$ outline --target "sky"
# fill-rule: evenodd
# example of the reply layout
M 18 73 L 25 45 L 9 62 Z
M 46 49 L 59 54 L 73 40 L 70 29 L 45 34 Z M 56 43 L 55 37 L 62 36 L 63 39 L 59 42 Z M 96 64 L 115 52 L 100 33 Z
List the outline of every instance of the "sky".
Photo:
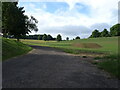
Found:
M 74 37 L 79 36 L 82 38 L 86 38 L 90 36 L 93 30 L 97 29 L 100 31 L 101 31 L 105 28 L 109 30 L 111 26 L 118 23 L 118 0 L 61 0 L 54 0 L 50 1 L 46 0 L 31 0 L 24 2 L 26 1 L 19 0 L 19 2 L 18 6 L 20 7 L 24 7 L 25 13 L 26 15 L 31 16 L 31 15 L 35 17 L 38 21 L 39 23 L 37 24 L 39 31 L 30 33 L 31 34 L 50 34 L 54 37 L 55 37 L 59 34 L 61 34 L 64 40 L 67 36 L 68 37 L 71 39 L 76 38 Z

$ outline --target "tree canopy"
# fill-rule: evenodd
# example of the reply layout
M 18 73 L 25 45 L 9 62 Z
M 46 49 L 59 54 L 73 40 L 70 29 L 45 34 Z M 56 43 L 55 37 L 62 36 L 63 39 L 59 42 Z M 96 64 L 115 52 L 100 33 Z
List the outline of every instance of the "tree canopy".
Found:
M 45 42 L 47 39 L 47 35 L 45 33 L 42 38 Z
M 67 37 L 66 40 L 69 40 L 69 37 Z
M 93 31 L 91 37 L 94 37 L 95 38 L 100 36 L 100 33 L 97 29 Z
M 80 39 L 80 37 L 78 36 L 74 39 Z
M 2 10 L 3 8 L 2 13 L 2 17 L 3 15 L 2 20 L 2 32 L 4 37 L 6 37 L 6 35 L 14 35 L 15 39 L 16 37 L 19 42 L 19 38 L 26 35 L 27 34 L 33 30 L 36 31 L 38 31 L 36 24 L 39 22 L 32 16 L 29 18 L 28 16 L 24 14 L 25 12 L 24 7 L 18 7 L 17 4 L 19 3 L 15 2 L 3 2 L 2 5 Z
M 106 30 L 108 29 L 104 29 L 101 33 L 101 37 L 106 37 L 110 36 L 108 31 Z
M 120 36 L 120 24 L 115 24 L 117 25 L 113 25 L 110 29 L 110 32 L 111 36 Z
M 58 34 L 57 37 L 57 41 L 62 41 L 62 38 L 60 34 Z

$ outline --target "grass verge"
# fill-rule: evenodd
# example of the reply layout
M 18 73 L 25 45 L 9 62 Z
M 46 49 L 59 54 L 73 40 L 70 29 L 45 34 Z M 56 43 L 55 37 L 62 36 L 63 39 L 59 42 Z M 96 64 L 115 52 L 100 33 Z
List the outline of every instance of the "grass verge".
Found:
M 13 57 L 24 54 L 30 51 L 31 49 L 32 51 L 32 48 L 28 46 L 27 46 L 24 44 L 15 40 L 5 39 L 7 38 L 2 38 L 2 61 L 6 60 Z
M 94 58 L 99 61 L 92 63 L 95 64 L 99 67 L 97 68 L 103 69 L 111 74 L 111 76 L 114 76 L 118 78 L 119 80 L 120 78 L 120 72 L 119 71 L 120 67 L 120 63 L 118 59 L 119 57 L 116 55 L 111 55 L 102 57 L 98 58 L 100 57 Z

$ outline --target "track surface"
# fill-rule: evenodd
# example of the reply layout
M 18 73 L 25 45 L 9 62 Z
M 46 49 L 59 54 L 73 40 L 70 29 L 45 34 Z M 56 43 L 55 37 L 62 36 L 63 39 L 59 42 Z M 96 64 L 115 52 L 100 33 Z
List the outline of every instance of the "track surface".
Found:
M 11 59 L 3 62 L 3 88 L 116 88 L 118 87 L 118 83 L 117 79 L 108 78 L 109 76 L 107 73 L 101 70 L 97 69 L 97 67 L 88 62 L 89 58 L 84 58 L 76 57 L 58 50 L 51 48 L 47 47 L 35 46 L 31 46 L 35 49 L 25 55 L 14 58 Z

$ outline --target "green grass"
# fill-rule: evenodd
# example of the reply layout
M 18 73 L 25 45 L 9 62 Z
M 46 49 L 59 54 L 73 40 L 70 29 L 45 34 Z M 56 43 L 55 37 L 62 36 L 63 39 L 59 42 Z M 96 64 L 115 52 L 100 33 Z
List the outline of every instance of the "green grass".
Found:
M 78 40 L 64 41 L 59 42 L 55 41 L 50 41 L 34 40 L 21 40 L 22 42 L 26 44 L 33 45 L 45 46 L 58 48 L 64 50 L 66 52 L 72 53 L 74 54 L 78 54 L 82 52 L 89 52 L 102 53 L 117 54 L 118 52 L 118 37 L 108 37 L 110 38 L 106 37 L 108 38 L 98 38 L 82 39 Z M 74 44 L 77 43 L 95 43 L 103 47 L 99 48 L 95 49 L 97 48 L 82 48 L 73 46 L 73 44 Z
M 7 38 L 2 38 L 2 59 L 3 61 L 16 56 L 24 54 L 31 50 L 32 50 L 32 48 L 27 46 L 24 44 L 15 40 L 5 39 Z
M 120 74 L 118 70 L 119 70 L 120 64 L 119 62 L 118 64 L 118 60 L 114 59 L 115 60 L 112 59 L 108 59 L 102 62 L 100 62 L 97 64 L 99 68 L 106 70 L 107 72 L 111 73 L 111 75 L 119 78 L 120 80 Z
M 99 66 L 98 67 L 103 69 L 115 76 L 119 78 L 120 78 L 120 73 L 118 73 L 118 66 L 120 66 L 120 63 L 118 63 L 118 58 L 119 60 L 118 53 L 118 37 L 108 37 L 106 38 L 98 38 L 82 39 L 78 40 L 64 41 L 56 42 L 58 41 L 50 41 L 34 40 L 20 40 L 24 43 L 29 45 L 33 45 L 44 46 L 52 47 L 56 48 L 61 49 L 66 52 L 69 53 L 75 54 L 88 53 L 92 53 L 93 55 L 97 53 L 99 54 L 103 53 L 104 54 L 103 56 L 105 57 L 95 57 L 95 59 L 105 59 L 101 61 L 103 62 L 95 63 Z M 74 44 L 76 43 L 93 43 L 97 44 L 101 46 L 101 48 L 85 48 L 75 47 Z
M 120 67 L 119 56 L 115 55 L 107 55 L 109 56 L 99 57 L 95 57 L 94 59 L 99 61 L 100 62 L 95 62 L 94 60 L 93 64 L 95 64 L 99 67 L 97 68 L 103 69 L 111 74 L 111 75 L 116 77 L 120 79 L 120 72 L 119 71 Z

